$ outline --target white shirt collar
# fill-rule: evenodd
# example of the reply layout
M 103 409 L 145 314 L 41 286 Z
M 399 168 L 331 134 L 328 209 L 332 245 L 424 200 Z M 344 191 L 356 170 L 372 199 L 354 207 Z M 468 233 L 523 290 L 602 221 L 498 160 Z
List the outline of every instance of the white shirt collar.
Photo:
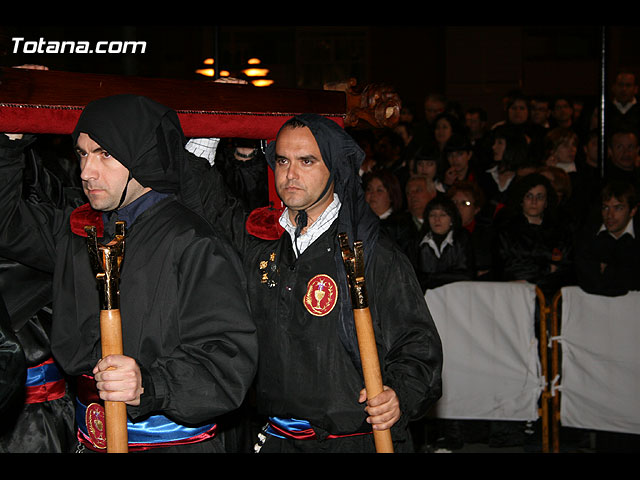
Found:
M 574 162 L 557 162 L 555 166 L 556 166 L 562 169 L 567 173 L 570 173 L 578 171 Z
M 298 251 L 301 253 L 329 228 L 332 223 L 338 216 L 341 205 L 338 195 L 334 193 L 334 198 L 332 202 L 320 215 L 312 224 L 307 227 L 306 231 L 299 236 L 297 240 Z M 288 213 L 288 208 L 285 208 L 279 219 L 279 223 L 290 235 L 292 242 L 295 242 L 295 232 L 296 226 L 292 223 Z
M 625 104 L 623 104 L 616 100 L 614 100 L 614 104 L 621 113 L 626 114 L 629 109 L 634 105 L 635 105 L 637 101 L 635 97 L 633 97 L 633 99 L 629 102 Z
M 394 209 L 390 208 L 389 209 L 380 215 L 379 218 L 382 220 L 387 218 L 392 214 L 393 210 Z
M 490 174 L 494 180 L 500 192 L 504 192 L 509 186 L 515 177 L 515 175 L 511 176 L 507 181 L 504 186 L 501 186 L 500 183 L 498 170 L 498 166 L 497 165 L 485 171 Z
M 439 248 L 433 239 L 432 232 L 428 232 L 423 238 L 419 245 L 421 245 L 425 243 L 429 245 L 434 251 L 437 257 L 439 259 L 446 245 L 453 245 L 453 229 L 451 229 L 445 238 L 442 242 Z
M 629 233 L 633 239 L 634 237 L 635 239 L 635 233 L 633 223 L 633 218 L 631 218 L 628 223 L 625 229 L 619 237 L 617 237 L 617 238 L 621 238 L 623 234 Z M 607 231 L 606 227 L 603 223 L 600 228 L 598 232 L 599 233 L 600 233 L 604 231 Z M 609 232 L 610 235 L 614 238 L 616 238 L 614 235 Z
M 197 156 L 204 158 L 213 166 L 215 162 L 216 151 L 220 140 L 219 138 L 192 138 L 186 143 L 185 149 Z

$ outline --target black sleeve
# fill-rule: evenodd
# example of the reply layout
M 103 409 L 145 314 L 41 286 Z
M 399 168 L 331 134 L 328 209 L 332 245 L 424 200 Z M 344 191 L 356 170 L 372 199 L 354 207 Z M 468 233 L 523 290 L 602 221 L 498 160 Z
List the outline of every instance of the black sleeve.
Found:
M 385 384 L 394 389 L 398 396 L 403 414 L 402 420 L 399 424 L 400 428 L 408 422 L 424 416 L 428 410 L 441 396 L 442 348 L 440 338 L 412 267 L 406 257 L 396 248 L 384 253 L 381 252 L 375 256 L 382 259 L 375 264 L 375 286 L 372 291 L 375 306 L 373 310 L 374 324 L 379 328 L 384 350 L 381 359 Z
M 18 140 L 10 140 L 5 134 L 0 134 L 0 256 L 14 260 L 34 268 L 49 272 L 53 271 L 55 252 L 54 238 L 56 230 L 62 225 L 63 212 L 48 203 L 34 203 L 25 201 L 22 197 L 23 192 L 24 151 L 34 140 L 34 136 L 26 136 Z
M 244 249 L 246 238 L 246 226 L 247 215 L 245 206 L 241 200 L 235 197 L 227 186 L 221 173 L 215 168 L 210 168 L 200 179 L 200 193 L 206 220 L 232 244 L 241 256 Z
M 145 391 L 139 407 L 128 407 L 129 414 L 136 419 L 154 411 L 162 411 L 168 416 L 181 422 L 195 424 L 211 420 L 240 406 L 253 380 L 257 364 L 257 338 L 255 325 L 251 316 L 245 282 L 239 262 L 232 251 L 231 247 L 208 238 L 198 238 L 180 256 L 178 276 L 178 290 L 176 312 L 179 324 L 179 337 L 173 349 L 146 364 L 137 359 L 142 371 Z

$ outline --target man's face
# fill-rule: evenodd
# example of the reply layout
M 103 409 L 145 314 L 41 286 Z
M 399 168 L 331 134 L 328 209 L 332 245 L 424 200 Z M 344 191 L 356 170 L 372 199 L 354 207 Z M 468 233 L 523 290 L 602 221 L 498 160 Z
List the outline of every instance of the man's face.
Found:
M 612 163 L 621 169 L 629 171 L 634 169 L 637 156 L 638 156 L 638 145 L 636 137 L 631 133 L 617 133 L 619 134 L 614 134 L 611 142 L 610 153 Z
M 129 170 L 85 133 L 80 133 L 77 140 L 76 151 L 80 159 L 81 178 L 83 189 L 93 209 L 101 211 L 109 211 L 118 207 L 124 189 L 128 180 Z M 151 189 L 142 187 L 134 178 L 133 178 L 128 185 L 126 197 L 121 206 L 125 206 Z
M 468 168 L 472 152 L 468 151 L 455 151 L 449 153 L 447 157 L 450 165 L 455 171 L 456 173 L 461 174 L 465 172 Z
M 550 115 L 550 111 L 548 102 L 532 100 L 531 105 L 531 120 L 534 124 L 541 125 L 545 125 L 548 120 Z
M 572 118 L 573 112 L 573 108 L 567 100 L 562 99 L 557 101 L 554 105 L 553 114 L 554 118 L 560 122 L 565 122 Z
M 472 136 L 478 136 L 483 132 L 485 124 L 481 119 L 479 113 L 465 113 L 465 121 L 466 125 L 470 132 Z
M 422 218 L 427 204 L 436 195 L 428 190 L 426 183 L 423 179 L 415 179 L 407 182 L 406 188 L 407 206 L 408 209 L 413 216 L 417 218 Z
M 599 147 L 598 139 L 596 136 L 592 136 L 588 141 L 583 147 L 585 155 L 585 159 L 588 164 L 595 167 L 598 163 L 598 159 Z
M 637 208 L 638 207 L 630 208 L 628 202 L 619 200 L 612 196 L 611 198 L 602 202 L 602 217 L 606 230 L 617 238 L 622 234 L 631 218 L 636 214 Z
M 317 142 L 308 127 L 299 128 L 285 128 L 279 134 L 276 141 L 275 166 L 275 181 L 277 193 L 287 207 L 291 210 L 292 218 L 296 216 L 292 213 L 301 210 L 307 210 L 307 214 L 314 220 L 333 201 L 333 189 L 331 188 L 319 203 L 314 204 L 324 189 L 331 174 L 323 161 Z
M 617 77 L 612 89 L 616 100 L 623 104 L 630 102 L 637 93 L 638 88 L 635 81 L 635 76 L 632 74 L 619 74 Z
M 428 123 L 432 124 L 437 116 L 444 111 L 445 105 L 441 102 L 437 100 L 429 98 L 425 102 L 425 117 Z
M 523 100 L 516 100 L 509 106 L 508 111 L 508 117 L 511 123 L 518 125 L 525 123 L 527 121 L 529 114 L 527 103 Z

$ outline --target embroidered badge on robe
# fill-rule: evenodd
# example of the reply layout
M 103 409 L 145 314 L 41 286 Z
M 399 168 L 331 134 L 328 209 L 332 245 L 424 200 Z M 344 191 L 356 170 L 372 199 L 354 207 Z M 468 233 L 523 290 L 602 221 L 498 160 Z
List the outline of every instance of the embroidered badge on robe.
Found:
M 273 278 L 273 276 L 277 276 L 278 271 L 278 267 L 275 261 L 276 256 L 275 252 L 272 252 L 269 257 L 269 261 L 265 260 L 259 262 L 259 268 L 261 276 L 261 283 L 266 284 L 270 288 L 276 287 L 277 283 Z
M 308 282 L 307 291 L 303 299 L 303 303 L 308 312 L 315 316 L 324 316 L 330 313 L 333 309 L 337 302 L 338 290 L 337 285 L 333 279 L 327 275 L 321 274 L 315 276 Z
M 87 430 L 91 443 L 96 447 L 100 449 L 106 449 L 106 428 L 104 408 L 100 404 L 92 403 L 86 408 L 85 418 Z

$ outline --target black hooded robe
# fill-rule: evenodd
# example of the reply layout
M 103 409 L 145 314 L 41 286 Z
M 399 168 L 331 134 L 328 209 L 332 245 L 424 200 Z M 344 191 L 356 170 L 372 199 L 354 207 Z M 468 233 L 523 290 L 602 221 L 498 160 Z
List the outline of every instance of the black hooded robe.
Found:
M 142 372 L 144 392 L 139 406 L 128 406 L 130 452 L 136 450 L 135 442 L 142 437 L 142 447 L 158 445 L 157 441 L 195 442 L 190 444 L 151 449 L 157 451 L 193 449 L 200 452 L 205 444 L 214 451 L 221 451 L 216 442 L 201 442 L 215 431 L 215 417 L 239 407 L 255 374 L 257 355 L 255 326 L 250 316 L 244 278 L 238 258 L 232 249 L 193 208 L 189 195 L 197 192 L 185 189 L 190 180 L 185 172 L 184 141 L 176 113 L 143 97 L 117 96 L 96 101 L 85 108 L 73 137 L 84 131 L 122 163 L 142 185 L 153 188 L 154 199 L 150 202 L 143 196 L 136 201 L 151 203 L 126 228 L 125 254 L 120 277 L 120 309 L 123 327 L 124 354 L 137 360 Z M 21 173 L 23 166 L 21 152 L 28 139 L 10 141 L 4 135 L 0 142 L 0 255 L 53 273 L 53 324 L 51 343 L 53 355 L 67 374 L 78 378 L 78 390 L 88 391 L 76 410 L 79 427 L 78 435 L 89 448 L 95 448 L 95 438 L 86 432 L 84 410 L 88 401 L 99 402 L 90 392 L 92 369 L 101 357 L 99 322 L 100 305 L 95 276 L 90 267 L 83 227 L 87 224 L 96 224 L 100 238 L 104 225 L 103 216 L 86 205 L 77 209 L 56 209 L 46 205 L 30 205 L 20 200 Z M 150 437 L 147 427 L 157 421 L 165 422 L 162 434 Z
M 375 450 L 372 435 L 353 435 L 325 441 L 329 435 L 347 435 L 371 432 L 363 404 L 358 403 L 359 391 L 364 388 L 353 324 L 352 310 L 338 238 L 338 233 L 347 232 L 350 242 L 361 239 L 365 245 L 366 283 L 381 363 L 384 384 L 394 389 L 399 397 L 402 418 L 391 428 L 396 451 L 412 451 L 407 430 L 408 422 L 422 417 L 441 394 L 442 353 L 440 339 L 411 266 L 407 259 L 391 241 L 377 235 L 378 221 L 366 204 L 357 173 L 364 154 L 352 139 L 333 121 L 314 115 L 299 115 L 298 119 L 310 128 L 319 146 L 324 161 L 332 174 L 341 207 L 338 219 L 297 258 L 291 238 L 277 223 L 278 214 L 268 209 L 253 212 L 248 223 L 239 203 L 228 197 L 220 174 L 212 169 L 202 186 L 205 215 L 213 223 L 230 232 L 231 239 L 241 255 L 247 277 L 253 317 L 258 327 L 260 362 L 256 385 L 258 411 L 268 417 L 303 420 L 310 423 L 316 440 L 279 441 L 276 436 L 269 436 L 261 451 L 371 452 Z M 274 168 L 274 143 L 267 149 L 267 162 Z M 315 291 L 321 279 L 325 296 L 316 303 Z M 258 225 L 256 219 L 264 219 L 264 225 Z

